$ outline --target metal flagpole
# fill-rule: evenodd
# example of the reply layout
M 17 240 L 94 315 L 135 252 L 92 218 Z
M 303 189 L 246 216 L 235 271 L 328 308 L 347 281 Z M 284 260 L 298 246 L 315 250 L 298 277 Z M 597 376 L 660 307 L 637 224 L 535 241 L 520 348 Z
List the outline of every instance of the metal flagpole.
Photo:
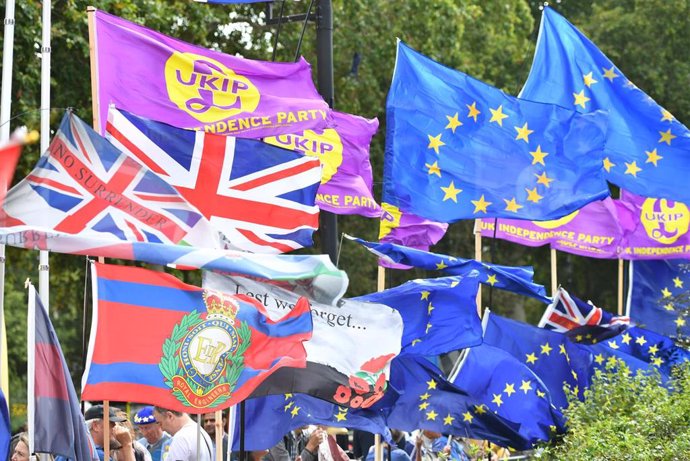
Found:
M 51 57 L 51 12 L 52 4 L 51 0 L 43 0 L 42 13 L 42 35 L 41 58 L 41 100 L 40 107 L 41 111 L 40 134 L 40 145 L 41 153 L 45 152 L 48 148 L 50 139 L 50 89 Z M 49 252 L 41 249 L 39 259 L 39 293 L 42 301 L 46 309 L 49 310 Z

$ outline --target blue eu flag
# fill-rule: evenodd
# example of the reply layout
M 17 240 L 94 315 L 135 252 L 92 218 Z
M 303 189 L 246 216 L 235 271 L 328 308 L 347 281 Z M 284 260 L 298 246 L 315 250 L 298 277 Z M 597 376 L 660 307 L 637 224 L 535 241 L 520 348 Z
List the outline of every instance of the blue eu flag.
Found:
M 490 411 L 478 401 L 446 380 L 438 369 L 424 358 L 408 356 L 395 358 L 391 364 L 391 372 L 390 387 L 386 394 L 387 404 L 383 410 L 387 412 L 387 420 L 389 427 L 410 431 L 417 429 L 426 429 L 445 434 L 458 435 L 463 437 L 487 440 L 501 446 L 508 446 L 523 450 L 531 447 L 531 443 L 518 432 L 519 426 Z
M 385 156 L 383 201 L 401 209 L 438 222 L 450 222 L 481 217 L 493 217 L 544 220 L 560 218 L 592 201 L 609 196 L 601 165 L 608 116 L 602 113 L 584 115 L 555 105 L 526 101 L 507 95 L 498 89 L 437 63 L 399 42 L 396 66 L 387 101 L 387 127 Z
M 547 330 L 514 320 L 509 319 L 490 313 L 488 319 L 484 337 L 484 343 L 507 351 L 524 364 L 538 376 L 550 391 L 552 401 L 559 409 L 567 407 L 568 403 L 564 387 L 569 386 L 577 396 L 582 397 L 584 389 L 589 387 L 592 369 L 592 356 L 585 347 L 572 342 L 563 334 Z
M 527 99 L 557 104 L 585 113 L 601 109 L 609 112 L 609 127 L 603 161 L 607 179 L 616 185 L 643 196 L 667 198 L 690 203 L 690 190 L 687 186 L 687 179 L 690 175 L 690 131 L 644 92 L 638 88 L 586 37 L 564 18 L 547 6 L 544 10 L 536 52 L 530 74 L 520 96 Z
M 373 243 L 354 237 L 348 236 L 346 237 L 360 244 L 372 253 L 393 263 L 429 270 L 438 270 L 450 275 L 478 275 L 480 283 L 526 296 L 535 298 L 545 303 L 551 303 L 551 298 L 547 297 L 544 287 L 533 282 L 534 273 L 531 266 L 522 266 L 516 267 L 488 264 L 478 261 L 429 252 L 391 243 Z
M 645 328 L 670 337 L 686 336 L 690 335 L 690 325 L 688 317 L 690 306 L 687 291 L 690 287 L 690 261 L 679 259 L 667 260 L 631 261 L 631 288 L 627 303 L 629 316 L 635 323 Z
M 402 348 L 399 355 L 409 354 L 427 356 L 437 355 L 480 344 L 482 340 L 482 329 L 476 306 L 476 299 L 479 283 L 477 275 L 471 275 L 464 277 L 460 276 L 421 280 L 414 280 L 397 287 L 359 297 L 353 300 L 385 304 L 400 312 L 403 322 Z
M 552 404 L 549 390 L 539 377 L 523 363 L 509 353 L 493 346 L 484 344 L 469 349 L 457 376 L 453 378 L 453 383 L 483 404 L 485 409 L 498 415 L 512 422 L 520 424 L 519 433 L 532 443 L 549 440 L 555 434 L 563 431 L 564 417 Z

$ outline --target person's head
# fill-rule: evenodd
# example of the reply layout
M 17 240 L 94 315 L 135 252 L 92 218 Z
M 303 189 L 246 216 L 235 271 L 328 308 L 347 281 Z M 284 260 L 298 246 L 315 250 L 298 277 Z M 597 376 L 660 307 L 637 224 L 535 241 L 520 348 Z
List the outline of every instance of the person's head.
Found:
M 172 435 L 176 433 L 186 424 L 191 420 L 188 414 L 155 406 L 154 409 L 153 414 L 155 418 L 160 424 L 163 430 Z
M 251 451 L 249 457 L 250 461 L 261 461 L 263 457 L 267 454 L 268 454 L 269 450 L 263 449 L 265 450 L 261 450 Z
M 95 444 L 99 446 L 103 446 L 104 440 L 104 429 L 103 422 L 104 410 L 103 405 L 94 405 L 85 411 L 84 416 L 88 427 Z M 109 408 L 109 421 L 111 438 L 112 438 L 113 430 L 115 424 L 126 420 L 126 418 L 117 415 L 113 408 Z
M 216 417 L 215 413 L 204 414 L 203 420 L 203 424 L 204 428 L 209 435 L 212 439 L 215 437 L 216 429 Z M 224 433 L 226 429 L 227 425 L 227 417 L 225 413 L 226 412 L 222 412 L 222 433 Z
M 11 456 L 11 461 L 29 461 L 29 444 L 28 437 L 26 433 L 20 434 Z
M 146 439 L 149 444 L 154 444 L 160 440 L 163 435 L 163 430 L 160 423 L 156 419 L 154 413 L 154 407 L 148 406 L 137 412 L 134 416 L 133 421 L 142 435 Z
M 423 435 L 427 437 L 429 439 L 433 441 L 433 440 L 437 439 L 443 435 L 441 433 L 425 429 L 425 430 L 422 431 Z

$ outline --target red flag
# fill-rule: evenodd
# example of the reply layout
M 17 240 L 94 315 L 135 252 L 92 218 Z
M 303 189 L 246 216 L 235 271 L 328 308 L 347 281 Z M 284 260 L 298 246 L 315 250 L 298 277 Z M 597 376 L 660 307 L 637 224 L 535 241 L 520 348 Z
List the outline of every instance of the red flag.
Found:
M 0 146 L 0 205 L 4 201 L 5 195 L 11 184 L 15 169 L 21 152 L 22 144 L 16 140 L 12 140 L 7 143 Z

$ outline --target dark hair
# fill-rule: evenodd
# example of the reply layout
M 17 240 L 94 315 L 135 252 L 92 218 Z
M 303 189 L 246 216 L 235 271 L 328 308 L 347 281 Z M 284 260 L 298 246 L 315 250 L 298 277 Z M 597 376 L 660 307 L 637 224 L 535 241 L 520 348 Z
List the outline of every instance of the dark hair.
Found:
M 177 417 L 184 415 L 185 413 L 173 410 L 172 410 L 157 406 L 154 406 L 155 411 L 159 412 L 160 413 L 170 412 L 176 416 L 179 416 Z

